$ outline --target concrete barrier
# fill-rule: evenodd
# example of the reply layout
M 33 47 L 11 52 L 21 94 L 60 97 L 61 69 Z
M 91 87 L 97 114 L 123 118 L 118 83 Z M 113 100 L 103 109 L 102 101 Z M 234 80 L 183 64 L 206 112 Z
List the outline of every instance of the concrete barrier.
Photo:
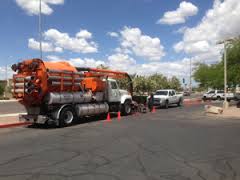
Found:
M 215 106 L 209 105 L 205 105 L 205 112 L 207 113 L 218 114 L 222 114 L 223 112 L 223 108 Z

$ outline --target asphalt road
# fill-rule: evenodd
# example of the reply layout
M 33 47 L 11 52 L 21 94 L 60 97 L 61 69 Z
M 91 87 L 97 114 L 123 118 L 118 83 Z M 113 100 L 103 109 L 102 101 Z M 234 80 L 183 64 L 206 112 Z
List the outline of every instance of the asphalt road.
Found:
M 29 128 L 23 127 L 8 129 L 4 129 L 0 131 L 0 180 L 4 179 L 14 179 L 18 180 L 25 179 L 55 179 L 59 180 L 63 179 L 104 180 L 144 180 L 146 179 L 153 180 L 240 180 L 240 121 L 232 119 L 224 119 L 213 117 L 207 117 L 202 113 L 203 105 L 195 105 L 178 108 L 158 109 L 156 113 L 151 113 L 127 117 L 123 117 L 120 121 L 114 119 L 110 122 L 97 121 L 80 124 L 71 127 L 60 129 Z

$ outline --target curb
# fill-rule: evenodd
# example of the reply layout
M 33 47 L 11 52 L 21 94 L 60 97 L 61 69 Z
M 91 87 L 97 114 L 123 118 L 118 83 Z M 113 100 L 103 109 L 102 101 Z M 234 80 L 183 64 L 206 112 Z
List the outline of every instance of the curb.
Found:
M 11 100 L 0 100 L 0 104 L 2 101 L 3 103 L 12 102 L 18 102 L 20 101 L 13 99 L 9 99 Z
M 19 117 L 19 115 L 24 115 L 28 113 L 24 112 L 19 112 L 21 113 L 16 113 L 2 114 L 1 113 L 0 118 L 7 117 Z
M 20 126 L 29 125 L 33 123 L 27 122 L 19 122 L 19 123 L 5 124 L 0 125 L 0 129 L 3 128 L 7 128 Z

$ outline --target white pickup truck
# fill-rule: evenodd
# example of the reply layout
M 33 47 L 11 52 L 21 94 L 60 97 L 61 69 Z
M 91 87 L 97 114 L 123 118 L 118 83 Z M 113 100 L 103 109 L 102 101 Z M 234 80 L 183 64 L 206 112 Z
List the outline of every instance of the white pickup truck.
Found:
M 169 105 L 174 104 L 178 104 L 176 105 L 181 106 L 183 101 L 183 95 L 181 94 L 176 94 L 175 90 L 171 89 L 165 89 L 161 90 L 157 90 L 153 96 L 153 104 L 154 106 L 158 106 L 168 108 Z
M 205 100 L 223 100 L 224 98 L 224 90 L 211 90 L 206 93 L 204 94 L 203 95 L 202 99 Z M 234 99 L 234 94 L 232 93 L 226 93 L 227 100 L 229 101 Z

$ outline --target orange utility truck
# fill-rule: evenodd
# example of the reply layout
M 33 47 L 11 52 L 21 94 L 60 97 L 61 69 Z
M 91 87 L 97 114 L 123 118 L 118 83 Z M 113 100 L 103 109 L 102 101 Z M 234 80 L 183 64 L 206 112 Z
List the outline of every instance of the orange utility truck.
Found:
M 17 73 L 13 76 L 13 87 L 12 92 L 14 97 L 20 101 L 25 107 L 27 111 L 27 115 L 21 115 L 20 120 L 43 124 L 54 124 L 60 127 L 67 126 L 82 118 L 81 117 L 98 115 L 121 111 L 123 114 L 127 115 L 131 114 L 132 96 L 133 87 L 131 78 L 127 73 L 123 72 L 99 69 L 75 67 L 67 62 L 47 62 L 40 59 L 31 59 L 12 65 L 12 70 Z M 121 90 L 116 80 L 124 78 L 128 79 L 129 90 Z

